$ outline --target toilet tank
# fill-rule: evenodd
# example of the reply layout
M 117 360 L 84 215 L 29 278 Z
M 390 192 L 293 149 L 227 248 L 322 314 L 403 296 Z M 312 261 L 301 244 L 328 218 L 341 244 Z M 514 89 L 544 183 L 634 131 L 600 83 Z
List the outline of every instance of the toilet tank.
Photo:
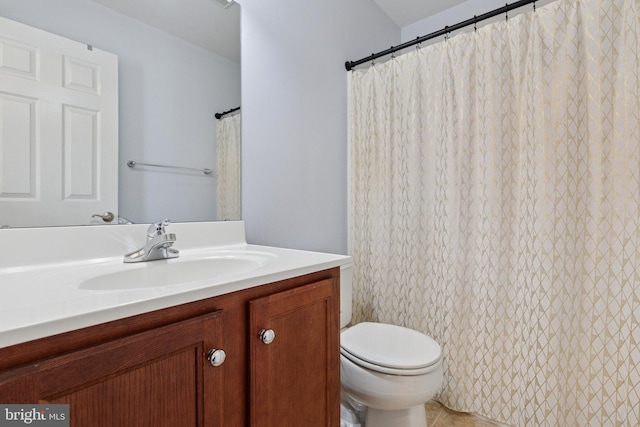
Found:
M 352 316 L 352 287 L 353 265 L 352 263 L 341 265 L 340 270 L 340 329 L 344 328 L 351 322 Z

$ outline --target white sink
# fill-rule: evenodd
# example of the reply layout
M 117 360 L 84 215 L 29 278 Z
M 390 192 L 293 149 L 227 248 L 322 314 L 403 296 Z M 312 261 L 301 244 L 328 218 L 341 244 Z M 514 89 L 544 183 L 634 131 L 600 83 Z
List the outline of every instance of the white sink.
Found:
M 91 277 L 79 283 L 78 288 L 86 290 L 121 290 L 171 286 L 189 284 L 200 282 L 212 282 L 224 277 L 244 274 L 265 266 L 269 260 L 269 254 L 262 254 L 258 252 L 225 252 L 194 259 L 181 259 L 161 260 L 128 264 L 123 263 L 121 270 Z
M 175 248 L 180 250 L 179 258 L 138 263 L 123 263 L 123 256 L 146 240 L 147 224 L 33 228 L 1 230 L 0 263 L 0 349 L 24 342 L 170 307 L 210 298 L 339 266 L 350 258 L 346 256 L 246 244 L 243 221 L 215 221 L 196 223 L 173 223 L 170 229 L 178 238 Z

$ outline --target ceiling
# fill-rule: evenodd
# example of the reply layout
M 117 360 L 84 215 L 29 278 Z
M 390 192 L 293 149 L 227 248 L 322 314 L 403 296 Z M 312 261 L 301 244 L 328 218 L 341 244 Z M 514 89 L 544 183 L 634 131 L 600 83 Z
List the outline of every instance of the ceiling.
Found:
M 240 62 L 240 6 L 235 3 L 226 8 L 222 6 L 215 0 L 165 0 L 92 0 L 95 2 L 129 16 L 137 20 L 175 35 L 207 49 L 235 62 Z M 183 25 L 186 21 L 190 25 Z
M 145 23 L 192 42 L 235 62 L 240 62 L 240 6 L 235 3 L 226 8 L 220 5 L 219 0 L 191 0 L 187 2 L 181 0 L 92 0 L 95 2 Z M 400 28 L 404 27 L 464 2 L 467 0 L 373 0 Z M 189 25 L 185 26 L 186 21 Z
M 373 0 L 396 24 L 402 28 L 462 3 L 467 0 Z

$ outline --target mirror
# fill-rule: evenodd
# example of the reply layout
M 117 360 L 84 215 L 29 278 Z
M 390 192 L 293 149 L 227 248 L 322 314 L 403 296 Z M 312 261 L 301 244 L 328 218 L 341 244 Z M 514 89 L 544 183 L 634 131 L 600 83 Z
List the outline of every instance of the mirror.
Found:
M 79 42 L 93 48 L 117 55 L 118 105 L 118 217 L 137 223 L 147 223 L 165 218 L 175 221 L 203 221 L 239 219 L 239 212 L 233 217 L 220 218 L 218 196 L 219 172 L 229 168 L 225 165 L 218 165 L 216 150 L 218 121 L 214 115 L 240 106 L 240 5 L 222 0 L 64 0 L 0 0 L 0 16 Z M 25 226 L 104 224 L 100 217 L 84 222 L 47 223 L 47 213 L 40 209 L 34 216 L 39 219 L 32 224 L 19 224 Z M 211 169 L 214 173 L 208 174 L 190 169 Z M 239 153 L 237 163 L 228 167 L 239 170 Z M 178 166 L 174 169 L 145 165 Z M 3 207 L 0 211 L 0 226 L 8 224 L 1 218 Z M 234 199 L 240 200 L 239 183 Z M 133 168 L 126 165 L 131 161 L 137 163 Z M 41 158 L 43 165 L 50 159 Z M 239 112 L 228 115 L 234 118 Z

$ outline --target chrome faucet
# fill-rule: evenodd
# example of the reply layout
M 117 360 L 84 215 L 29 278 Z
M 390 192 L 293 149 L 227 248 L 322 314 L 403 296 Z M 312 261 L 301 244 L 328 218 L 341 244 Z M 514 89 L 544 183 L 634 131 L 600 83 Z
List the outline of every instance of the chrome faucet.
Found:
M 124 263 L 143 262 L 155 260 L 175 258 L 179 256 L 179 251 L 171 247 L 176 242 L 176 236 L 172 233 L 167 234 L 165 228 L 171 223 L 166 218 L 165 220 L 151 224 L 147 230 L 147 240 L 144 247 L 124 255 Z

